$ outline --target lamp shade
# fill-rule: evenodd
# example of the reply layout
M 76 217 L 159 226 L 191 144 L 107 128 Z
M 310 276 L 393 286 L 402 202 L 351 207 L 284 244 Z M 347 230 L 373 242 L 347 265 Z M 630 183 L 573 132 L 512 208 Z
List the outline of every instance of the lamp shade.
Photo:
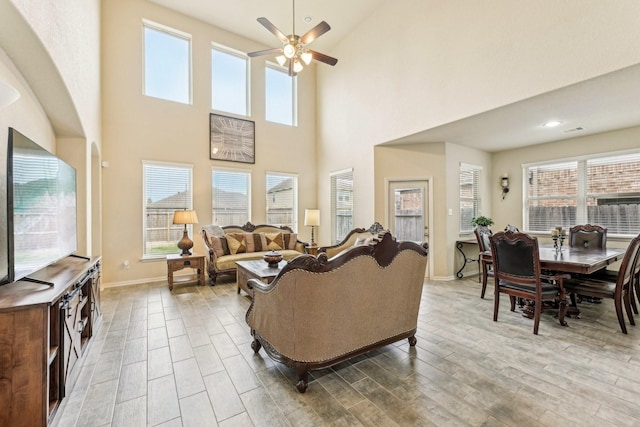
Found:
M 174 211 L 173 224 L 194 224 L 198 223 L 198 220 L 196 212 L 192 210 L 184 210 L 180 211 Z
M 319 226 L 320 224 L 320 211 L 317 209 L 305 209 L 305 213 L 304 224 L 306 226 Z

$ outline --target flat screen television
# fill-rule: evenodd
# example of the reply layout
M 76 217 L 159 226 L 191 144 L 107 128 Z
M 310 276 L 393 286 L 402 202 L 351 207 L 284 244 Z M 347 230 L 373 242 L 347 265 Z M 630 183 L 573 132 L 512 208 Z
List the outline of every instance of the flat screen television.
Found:
M 8 275 L 4 280 L 6 283 L 28 278 L 30 274 L 74 253 L 77 249 L 76 170 L 71 166 L 12 128 L 9 129 L 7 160 L 7 207 Z

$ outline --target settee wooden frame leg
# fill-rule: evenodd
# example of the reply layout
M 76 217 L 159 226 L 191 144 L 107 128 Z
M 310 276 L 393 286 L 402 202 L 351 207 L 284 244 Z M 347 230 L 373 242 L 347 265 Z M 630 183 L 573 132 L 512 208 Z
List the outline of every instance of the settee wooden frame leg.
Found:
M 301 372 L 298 372 L 298 381 L 296 385 L 296 389 L 301 393 L 305 393 L 306 390 L 308 386 L 308 372 L 305 368 L 305 370 Z
M 415 335 L 411 335 L 413 336 L 408 337 L 408 341 L 410 346 L 412 347 L 416 345 L 417 341 Z
M 253 349 L 255 353 L 258 353 L 261 348 L 261 346 L 260 342 L 256 339 L 254 339 L 251 344 L 251 348 Z

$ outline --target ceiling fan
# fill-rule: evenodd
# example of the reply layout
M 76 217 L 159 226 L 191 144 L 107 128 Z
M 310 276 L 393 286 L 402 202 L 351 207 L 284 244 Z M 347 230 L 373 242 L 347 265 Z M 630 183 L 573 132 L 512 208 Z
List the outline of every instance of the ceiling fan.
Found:
M 333 66 L 339 61 L 337 59 L 313 50 L 307 49 L 306 46 L 314 40 L 331 29 L 328 23 L 323 21 L 301 36 L 295 35 L 295 0 L 293 0 L 293 33 L 287 37 L 282 32 L 265 17 L 257 18 L 257 21 L 278 38 L 284 45 L 280 48 L 274 48 L 248 53 L 248 57 L 254 57 L 279 53 L 280 55 L 275 58 L 281 66 L 287 67 L 289 76 L 294 76 L 299 72 L 314 59 L 332 66 Z

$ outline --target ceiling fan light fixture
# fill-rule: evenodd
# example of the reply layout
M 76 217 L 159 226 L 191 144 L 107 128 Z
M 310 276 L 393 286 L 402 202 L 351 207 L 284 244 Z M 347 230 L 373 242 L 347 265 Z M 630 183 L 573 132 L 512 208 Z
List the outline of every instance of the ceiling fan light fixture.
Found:
M 276 59 L 280 66 L 285 66 L 286 62 L 287 62 L 287 58 L 283 55 L 280 55 L 276 57 Z
M 294 57 L 296 53 L 296 49 L 292 44 L 288 43 L 284 46 L 283 50 L 284 56 L 288 59 L 290 59 Z
M 306 65 L 309 65 L 312 59 L 313 59 L 313 55 L 307 51 L 306 51 L 300 55 L 301 59 L 303 60 Z
M 300 62 L 299 60 L 295 59 L 294 62 L 293 67 L 293 71 L 296 73 L 298 73 L 302 71 L 304 67 L 303 66 Z

